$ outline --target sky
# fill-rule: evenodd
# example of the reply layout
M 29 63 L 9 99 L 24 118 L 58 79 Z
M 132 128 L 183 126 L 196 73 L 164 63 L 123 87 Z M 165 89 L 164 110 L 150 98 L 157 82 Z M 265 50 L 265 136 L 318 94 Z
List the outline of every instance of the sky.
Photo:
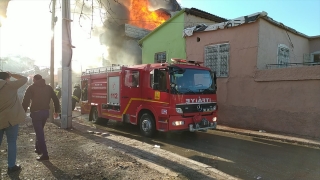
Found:
M 36 64 L 40 66 L 49 66 L 50 62 L 50 40 L 52 35 L 51 26 L 50 0 L 12 0 L 8 5 L 7 19 L 1 19 L 2 23 L 2 27 L 0 27 L 0 58 L 13 54 L 17 54 L 29 57 L 36 60 Z M 309 36 L 315 36 L 320 35 L 320 0 L 176 0 L 184 7 L 189 8 L 193 7 L 210 13 L 228 19 L 232 19 L 262 11 L 268 12 L 268 16 L 281 23 Z M 85 26 L 83 21 L 80 28 L 79 20 L 71 14 L 73 21 L 71 24 L 73 45 L 77 47 L 74 50 L 73 63 L 78 69 L 86 66 L 85 64 L 92 63 L 87 59 L 92 59 L 92 56 L 101 57 L 101 46 L 97 37 L 90 36 L 90 26 Z M 61 56 L 61 24 L 56 24 L 55 38 L 56 49 L 55 58 L 55 67 L 60 66 Z M 61 14 L 61 9 L 59 3 L 62 1 L 57 0 L 57 7 L 56 12 Z M 62 20 L 58 16 L 58 21 Z
M 36 10 L 31 8 L 24 8 L 33 5 L 29 0 L 10 1 L 7 11 L 7 19 L 1 19 L 2 25 L 0 29 L 0 57 L 6 56 L 12 54 L 17 54 L 30 57 L 36 59 L 40 61 L 44 58 L 43 54 L 50 54 L 50 46 L 45 46 L 48 48 L 43 48 L 45 44 L 50 43 L 51 33 L 51 21 L 50 23 L 51 15 L 49 12 L 48 1 L 37 1 L 40 7 L 47 7 L 45 8 L 40 8 Z M 41 49 L 40 53 L 36 53 L 39 49 Z
M 193 7 L 207 12 L 227 19 L 232 19 L 251 14 L 264 11 L 268 13 L 268 16 L 279 22 L 300 32 L 309 36 L 316 36 L 320 35 L 320 0 L 178 0 L 182 7 L 189 8 Z
M 51 30 L 51 23 L 52 17 L 50 4 L 51 0 L 11 0 L 8 6 L 6 19 L 1 18 L 2 25 L 0 28 L 0 58 L 12 55 L 18 55 L 31 58 L 35 60 L 35 64 L 39 66 L 49 66 L 51 57 L 51 38 L 53 34 Z M 89 64 L 93 66 L 93 62 L 87 61 L 95 55 L 101 57 L 101 46 L 98 37 L 90 37 L 90 23 L 81 22 L 81 28 L 78 18 L 71 13 L 71 18 L 75 21 L 71 23 L 72 35 L 72 44 L 77 47 L 74 48 L 73 61 L 73 70 L 81 72 L 80 70 Z M 56 25 L 54 34 L 55 38 L 55 67 L 61 67 L 61 27 L 61 1 L 57 0 L 56 11 L 56 16 L 58 17 L 58 21 Z

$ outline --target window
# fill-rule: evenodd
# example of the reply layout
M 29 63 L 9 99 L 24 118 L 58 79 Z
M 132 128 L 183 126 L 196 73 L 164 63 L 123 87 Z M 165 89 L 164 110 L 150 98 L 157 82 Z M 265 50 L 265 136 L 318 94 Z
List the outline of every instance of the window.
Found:
M 320 54 L 313 54 L 313 62 L 315 62 L 320 63 Z
M 126 73 L 125 76 L 125 86 L 130 87 L 139 87 L 139 73 L 138 71 L 134 71 L 126 70 L 125 73 Z
M 228 77 L 229 65 L 229 49 L 230 45 L 227 43 L 223 44 L 210 45 L 205 47 L 205 57 L 204 64 L 205 66 L 210 68 L 213 72 L 216 72 L 217 77 Z
M 313 63 L 320 63 L 320 51 L 316 51 L 318 52 L 311 53 L 311 59 Z
M 283 67 L 288 65 L 286 64 L 289 63 L 290 55 L 289 51 L 290 52 L 289 48 L 286 45 L 282 44 L 279 44 L 278 47 L 278 55 L 277 53 L 278 61 L 279 67 Z
M 150 87 L 155 90 L 164 91 L 168 90 L 167 89 L 167 74 L 166 70 L 163 70 L 155 69 L 150 72 Z
M 307 53 L 303 54 L 303 61 L 305 64 L 306 65 L 316 65 L 320 64 L 320 51 L 318 51 L 308 54 Z
M 154 60 L 155 63 L 165 63 L 166 61 L 166 52 L 157 52 L 159 53 L 155 53 Z

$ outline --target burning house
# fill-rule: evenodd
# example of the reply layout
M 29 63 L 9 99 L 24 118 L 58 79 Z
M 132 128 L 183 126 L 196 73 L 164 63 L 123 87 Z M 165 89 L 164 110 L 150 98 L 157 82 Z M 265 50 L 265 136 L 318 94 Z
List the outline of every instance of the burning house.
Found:
M 150 32 L 167 20 L 173 15 L 171 14 L 182 9 L 176 0 L 159 1 L 153 0 L 121 0 L 115 1 L 101 0 L 103 1 L 98 1 L 100 6 L 104 11 L 102 19 L 103 19 L 103 26 L 96 34 L 99 38 L 100 44 L 105 46 L 108 55 L 102 55 L 102 66 L 105 66 L 109 64 L 138 64 L 142 63 L 142 51 L 137 42 L 144 37 Z M 89 2 L 87 10 L 80 6 L 81 4 L 78 5 L 78 11 L 89 13 L 92 10 Z
M 120 64 L 133 65 L 142 63 L 142 50 L 137 42 L 144 37 L 171 17 L 176 11 L 180 11 L 181 7 L 176 0 L 165 0 L 161 1 L 155 0 L 119 0 L 115 1 L 105 0 L 92 0 L 88 1 L 78 0 L 74 0 L 71 5 L 72 19 L 73 19 L 72 28 L 73 44 L 77 47 L 73 49 L 72 66 L 72 83 L 78 83 L 82 72 L 89 68 L 107 66 L 111 64 Z M 62 69 L 58 67 L 58 73 L 56 83 L 61 84 L 62 80 Z

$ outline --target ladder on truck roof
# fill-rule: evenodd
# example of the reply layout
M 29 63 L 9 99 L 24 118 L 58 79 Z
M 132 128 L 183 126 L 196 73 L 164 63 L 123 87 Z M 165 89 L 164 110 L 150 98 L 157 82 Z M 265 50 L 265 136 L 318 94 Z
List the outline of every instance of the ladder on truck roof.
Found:
M 113 72 L 120 71 L 121 69 L 121 67 L 125 67 L 127 66 L 117 64 L 113 64 L 110 66 L 96 68 L 88 69 L 87 68 L 85 72 L 82 72 L 82 75 L 84 75 L 97 74 L 109 72 Z

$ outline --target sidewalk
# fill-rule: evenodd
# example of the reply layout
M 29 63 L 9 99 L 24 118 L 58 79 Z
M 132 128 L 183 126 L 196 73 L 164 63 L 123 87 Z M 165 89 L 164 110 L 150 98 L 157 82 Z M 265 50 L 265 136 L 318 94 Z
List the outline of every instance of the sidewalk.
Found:
M 268 139 L 275 140 L 279 141 L 284 142 L 302 145 L 310 147 L 313 147 L 320 148 L 320 138 L 316 139 L 313 139 L 305 137 L 300 137 L 293 135 L 283 135 L 272 133 L 270 133 L 262 131 L 263 132 L 258 131 L 248 130 L 236 128 L 232 128 L 227 126 L 222 125 L 218 125 L 217 128 L 218 131 L 233 133 L 250 136 L 255 137 Z

